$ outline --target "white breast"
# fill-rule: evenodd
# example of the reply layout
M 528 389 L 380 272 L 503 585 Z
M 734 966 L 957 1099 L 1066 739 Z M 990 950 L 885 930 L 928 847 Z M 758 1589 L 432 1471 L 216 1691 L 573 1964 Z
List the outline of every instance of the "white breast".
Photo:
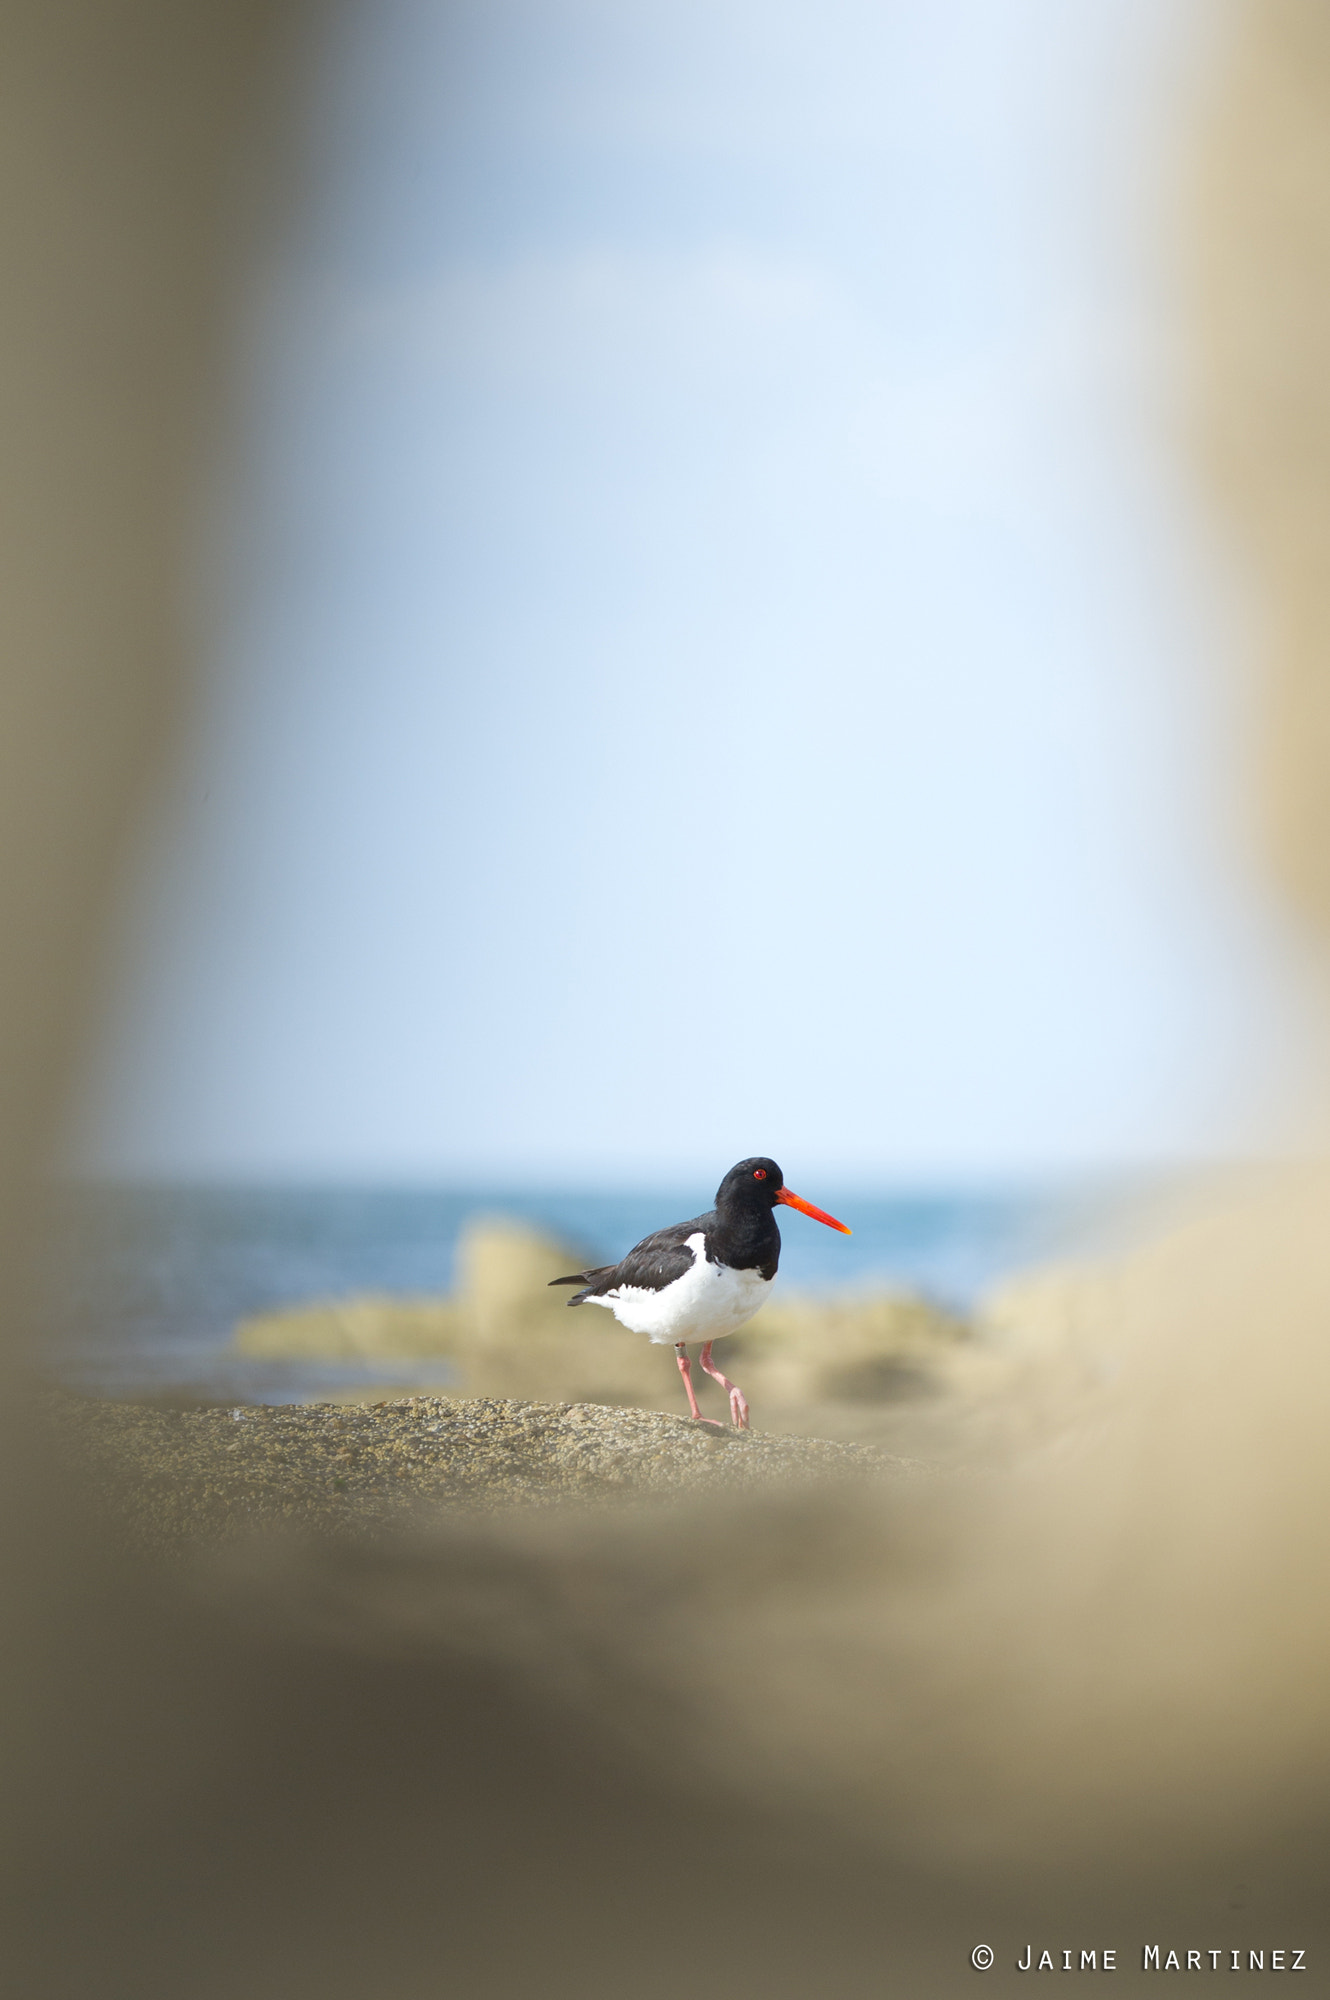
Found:
M 705 1237 L 699 1230 L 686 1240 L 695 1260 L 690 1269 L 661 1290 L 624 1286 L 584 1303 L 606 1306 L 630 1330 L 647 1335 L 654 1343 L 705 1342 L 733 1333 L 756 1313 L 770 1293 L 772 1282 L 755 1269 L 742 1271 L 710 1263 L 705 1256 Z

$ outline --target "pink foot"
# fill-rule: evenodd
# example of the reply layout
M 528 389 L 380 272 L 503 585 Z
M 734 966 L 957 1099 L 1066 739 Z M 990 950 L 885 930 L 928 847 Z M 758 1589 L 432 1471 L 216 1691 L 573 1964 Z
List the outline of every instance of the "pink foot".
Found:
M 712 1360 L 712 1342 L 707 1342 L 702 1349 L 699 1358 L 701 1367 L 728 1392 L 732 1423 L 735 1428 L 749 1429 L 749 1406 L 740 1389 L 724 1375 Z

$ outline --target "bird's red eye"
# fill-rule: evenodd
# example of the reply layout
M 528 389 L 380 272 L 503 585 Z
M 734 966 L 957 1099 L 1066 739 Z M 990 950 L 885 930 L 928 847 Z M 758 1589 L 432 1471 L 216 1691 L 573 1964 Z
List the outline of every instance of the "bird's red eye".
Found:
M 763 1180 L 767 1177 L 766 1170 L 761 1168 L 754 1170 L 753 1178 Z

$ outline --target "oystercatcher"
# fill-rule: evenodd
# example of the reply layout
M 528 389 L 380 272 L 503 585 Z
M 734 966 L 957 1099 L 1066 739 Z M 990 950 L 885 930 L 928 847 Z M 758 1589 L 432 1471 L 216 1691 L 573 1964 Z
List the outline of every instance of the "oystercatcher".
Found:
M 850 1228 L 785 1188 L 781 1169 L 770 1159 L 759 1155 L 736 1164 L 722 1180 L 712 1212 L 652 1233 L 636 1245 L 620 1263 L 553 1279 L 550 1284 L 583 1286 L 567 1303 L 572 1307 L 588 1303 L 609 1308 L 629 1330 L 647 1335 L 654 1344 L 674 1344 L 693 1419 L 702 1419 L 692 1385 L 687 1342 L 702 1341 L 700 1364 L 728 1393 L 733 1425 L 747 1429 L 750 1415 L 745 1397 L 712 1361 L 712 1343 L 748 1322 L 766 1300 L 777 1271 L 781 1242 L 773 1211 L 777 1205 L 788 1205 L 849 1236 Z

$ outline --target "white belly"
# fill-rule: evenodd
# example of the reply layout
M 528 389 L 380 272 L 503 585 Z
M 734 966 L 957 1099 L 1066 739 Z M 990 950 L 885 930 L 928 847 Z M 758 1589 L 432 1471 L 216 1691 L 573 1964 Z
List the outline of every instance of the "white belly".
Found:
M 695 1257 L 692 1268 L 661 1290 L 625 1286 L 584 1302 L 610 1308 L 620 1322 L 634 1332 L 645 1334 L 655 1343 L 706 1342 L 733 1333 L 759 1310 L 771 1292 L 772 1280 L 765 1279 L 757 1269 L 740 1271 L 706 1261 L 703 1234 L 699 1231 L 686 1240 Z

